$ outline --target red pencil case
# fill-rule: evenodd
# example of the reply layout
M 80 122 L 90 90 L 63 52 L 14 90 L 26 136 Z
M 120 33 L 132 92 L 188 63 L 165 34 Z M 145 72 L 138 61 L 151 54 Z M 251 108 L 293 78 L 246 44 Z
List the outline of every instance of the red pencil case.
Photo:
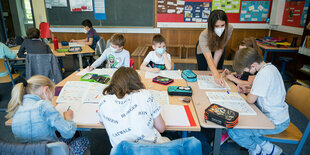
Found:
M 164 85 L 167 85 L 174 82 L 174 80 L 170 78 L 159 76 L 155 77 L 152 79 L 152 82 Z

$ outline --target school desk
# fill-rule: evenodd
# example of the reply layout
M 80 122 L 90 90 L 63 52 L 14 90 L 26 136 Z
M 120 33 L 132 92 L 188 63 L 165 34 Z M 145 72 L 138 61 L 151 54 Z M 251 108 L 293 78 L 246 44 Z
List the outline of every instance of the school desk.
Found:
M 210 102 L 205 92 L 209 91 L 210 92 L 215 92 L 215 90 L 201 90 L 198 85 L 198 82 L 188 82 L 188 85 L 192 87 L 193 93 L 192 99 L 194 103 L 194 106 L 196 110 L 201 127 L 206 128 L 215 128 L 215 133 L 213 149 L 213 153 L 214 155 L 218 155 L 219 154 L 220 146 L 220 142 L 222 131 L 224 127 L 209 121 L 205 122 L 204 114 L 205 110 L 210 104 Z M 239 120 L 238 125 L 234 128 L 243 129 L 274 129 L 275 127 L 267 117 L 253 104 L 251 104 L 251 106 L 257 114 L 258 115 L 251 116 L 247 115 L 247 116 L 243 115 L 239 116 Z M 231 82 L 226 79 L 226 81 L 230 87 L 231 88 L 230 92 L 237 92 L 237 87 Z M 209 71 L 194 71 L 195 74 L 200 75 L 209 75 L 212 73 Z M 245 94 L 240 96 L 245 97 Z M 223 89 L 222 92 L 226 92 Z
M 189 105 L 189 108 L 193 117 L 195 124 L 195 126 L 183 127 L 177 127 L 167 126 L 166 130 L 175 131 L 185 131 L 181 133 L 183 137 L 186 137 L 187 133 L 187 131 L 200 131 L 200 126 L 193 103 L 193 102 L 188 103 L 184 103 L 180 100 L 180 96 L 169 96 L 169 100 L 170 104 L 181 105 Z M 163 86 L 152 82 L 151 79 L 144 79 L 145 75 L 144 77 L 145 72 L 143 71 L 137 71 L 140 75 L 142 81 L 148 90 L 149 89 L 158 90 L 162 91 L 167 90 L 168 86 Z M 56 87 L 59 87 L 64 86 L 67 81 L 79 81 L 81 76 L 75 75 L 79 72 L 77 71 L 73 73 L 56 85 Z M 99 128 L 104 129 L 103 125 L 97 124 L 77 124 L 78 129 L 79 128 Z M 180 80 L 175 80 L 173 84 L 174 85 L 186 86 L 188 84 L 182 79 L 178 79 Z M 5 125 L 11 125 L 12 121 L 11 119 L 7 121 L 6 120 Z M 57 96 L 56 95 L 53 99 L 53 104 L 56 105 Z
M 288 52 L 292 53 L 296 52 L 297 53 L 299 49 L 298 47 L 291 47 L 285 48 L 283 47 L 279 48 L 275 47 L 271 47 L 264 45 L 260 44 L 262 43 L 257 42 L 258 46 L 264 51 L 264 61 L 267 62 L 267 54 L 268 52 L 272 52 L 272 57 L 271 62 L 273 62 L 274 58 L 274 53 L 277 52 Z

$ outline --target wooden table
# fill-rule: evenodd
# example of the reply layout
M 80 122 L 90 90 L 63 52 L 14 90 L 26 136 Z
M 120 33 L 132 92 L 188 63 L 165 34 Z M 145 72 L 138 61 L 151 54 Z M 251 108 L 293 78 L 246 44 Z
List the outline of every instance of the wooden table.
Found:
M 200 131 L 200 126 L 193 103 L 194 102 L 187 103 L 183 103 L 179 98 L 179 96 L 169 96 L 169 100 L 170 104 L 179 105 L 189 105 L 190 110 L 194 119 L 196 126 L 184 127 L 178 127 L 168 126 L 167 125 L 166 130 L 175 131 L 186 131 L 181 134 L 185 137 L 187 132 L 188 131 Z M 145 71 L 137 71 L 140 75 L 142 81 L 146 87 L 146 89 L 150 89 L 162 91 L 167 91 L 168 86 L 164 86 L 157 84 L 153 83 L 151 79 L 145 79 Z M 75 75 L 79 72 L 77 71 L 76 71 L 66 78 L 57 84 L 56 87 L 61 87 L 65 85 L 67 81 L 80 81 L 81 76 Z M 78 129 L 79 128 L 97 128 L 104 129 L 104 126 L 103 126 L 99 124 L 77 124 Z M 181 79 L 177 79 L 170 85 L 187 86 L 187 84 L 185 80 Z M 8 126 L 12 124 L 12 120 L 10 119 L 4 123 L 6 124 L 4 125 L 8 125 Z M 57 96 L 53 96 L 53 104 L 56 105 Z
M 273 62 L 274 58 L 274 52 L 292 52 L 290 53 L 298 52 L 299 48 L 297 47 L 280 48 L 275 47 L 271 47 L 264 45 L 260 44 L 262 43 L 257 43 L 260 48 L 264 51 L 264 61 L 267 62 L 267 54 L 268 52 L 272 52 L 272 57 L 271 62 Z
M 193 91 L 193 95 L 192 97 L 194 104 L 194 106 L 196 110 L 201 127 L 206 128 L 216 128 L 215 133 L 213 149 L 213 154 L 217 155 L 218 153 L 219 155 L 220 146 L 220 142 L 222 131 L 224 127 L 209 121 L 205 122 L 204 114 L 205 110 L 210 104 L 210 102 L 208 98 L 205 93 L 205 92 L 210 91 L 214 92 L 216 90 L 203 90 L 199 89 L 198 82 L 188 82 L 188 85 L 192 87 Z M 239 116 L 239 121 L 238 125 L 234 128 L 243 129 L 274 129 L 275 127 L 273 123 L 253 104 L 249 104 L 254 110 L 257 114 L 258 115 L 251 116 L 247 115 L 243 115 Z M 227 80 L 226 80 L 231 89 L 231 92 L 237 92 L 237 87 L 231 82 Z M 212 73 L 209 71 L 194 71 L 195 74 L 200 75 L 208 75 Z M 245 97 L 243 94 L 240 96 Z
M 53 53 L 56 57 L 61 57 L 73 55 L 78 55 L 79 61 L 79 67 L 82 68 L 83 68 L 82 58 L 82 54 L 87 54 L 91 53 L 91 54 L 95 52 L 94 50 L 87 45 L 83 46 L 82 47 L 82 51 L 80 52 L 56 52 L 58 51 L 54 50 L 54 46 L 51 42 L 51 44 L 48 44 Z M 13 52 L 17 54 L 19 49 L 20 49 L 20 45 L 18 46 L 17 46 L 10 48 Z M 59 48 L 71 48 L 68 46 L 62 46 L 59 42 Z M 17 58 L 15 59 L 10 59 L 13 60 L 23 60 L 26 58 Z

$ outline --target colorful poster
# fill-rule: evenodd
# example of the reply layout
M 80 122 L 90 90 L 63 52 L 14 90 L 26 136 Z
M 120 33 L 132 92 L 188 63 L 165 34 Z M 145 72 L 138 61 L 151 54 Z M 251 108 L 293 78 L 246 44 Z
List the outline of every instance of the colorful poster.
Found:
M 157 8 L 157 13 L 162 14 L 183 14 L 184 12 L 184 2 L 185 4 L 184 0 L 158 0 L 157 3 L 158 3 Z
M 301 26 L 305 26 L 306 19 L 307 17 L 307 13 L 309 9 L 310 1 L 310 0 L 305 0 L 305 5 L 304 6 L 302 15 L 301 20 Z
M 94 7 L 95 19 L 98 20 L 105 20 L 106 18 L 105 4 L 105 0 L 94 0 Z
M 211 13 L 211 9 L 212 3 L 210 2 L 185 2 L 184 13 L 184 22 L 207 22 L 210 14 Z
M 85 0 L 81 1 L 73 0 L 68 1 L 70 2 L 70 10 L 73 12 L 89 11 L 93 11 L 93 5 L 92 0 Z
M 259 22 L 264 21 L 268 18 L 270 3 L 270 1 L 242 1 L 240 17 L 240 21 L 243 22 Z
M 226 12 L 227 13 L 239 13 L 240 5 L 240 0 L 213 0 L 212 3 L 212 10 L 222 10 Z
M 287 1 L 285 5 L 283 16 L 282 25 L 291 26 L 299 27 L 302 15 L 303 9 L 304 9 L 305 1 Z

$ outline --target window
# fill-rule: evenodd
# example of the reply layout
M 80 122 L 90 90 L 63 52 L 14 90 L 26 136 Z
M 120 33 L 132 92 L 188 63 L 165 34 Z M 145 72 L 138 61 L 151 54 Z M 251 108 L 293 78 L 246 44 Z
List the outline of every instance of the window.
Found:
M 33 24 L 32 7 L 31 9 L 31 7 L 30 0 L 23 0 L 24 4 L 25 12 L 25 24 Z

